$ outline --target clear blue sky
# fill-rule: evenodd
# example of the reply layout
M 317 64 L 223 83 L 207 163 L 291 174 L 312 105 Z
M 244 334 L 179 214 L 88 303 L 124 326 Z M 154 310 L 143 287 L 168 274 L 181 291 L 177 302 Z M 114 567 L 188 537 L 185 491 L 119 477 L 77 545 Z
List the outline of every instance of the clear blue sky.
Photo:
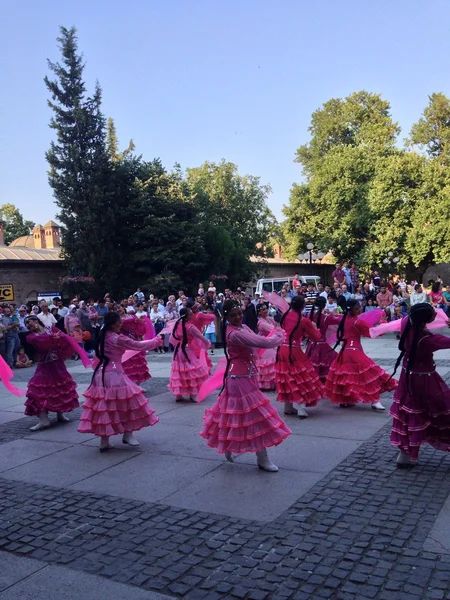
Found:
M 90 90 L 97 78 L 104 92 L 104 114 L 114 117 L 122 146 L 132 137 L 138 152 L 148 159 L 159 157 L 169 169 L 177 161 L 184 167 L 198 166 L 206 160 L 219 161 L 222 157 L 238 164 L 241 173 L 257 175 L 274 189 L 269 204 L 279 219 L 293 182 L 301 179 L 300 167 L 293 162 L 296 147 L 307 141 L 311 113 L 331 97 L 343 97 L 362 88 L 382 94 L 391 104 L 394 119 L 401 124 L 403 138 L 421 114 L 432 92 L 450 93 L 449 63 L 450 51 L 450 2 L 446 0 L 379 0 L 370 3 L 359 0 L 129 0 L 72 0 L 27 1 L 3 3 L 0 31 L 1 62 L 0 136 L 0 203 L 14 202 L 27 218 L 44 223 L 57 213 L 47 181 L 45 155 L 53 133 L 48 127 L 50 112 L 43 77 L 47 72 L 46 59 L 58 60 L 56 41 L 59 25 L 78 27 L 79 45 L 87 63 L 85 75 Z

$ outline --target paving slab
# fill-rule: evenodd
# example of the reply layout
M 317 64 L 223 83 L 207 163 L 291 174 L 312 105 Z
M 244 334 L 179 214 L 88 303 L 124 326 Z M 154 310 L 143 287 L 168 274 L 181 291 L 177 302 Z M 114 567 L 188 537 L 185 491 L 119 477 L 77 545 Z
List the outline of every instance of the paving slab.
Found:
M 3 473 L 16 467 L 32 462 L 61 451 L 71 446 L 67 444 L 25 439 L 20 439 L 2 444 L 2 451 L 0 454 L 0 472 Z
M 101 453 L 92 448 L 80 445 L 64 447 L 61 451 L 3 472 L 2 477 L 10 479 L 56 486 L 68 486 L 127 460 L 134 458 L 134 453 L 121 452 Z
M 437 553 L 450 555 L 450 495 L 438 515 L 436 520 L 424 544 L 424 550 Z
M 5 411 L 0 411 L 0 424 L 3 424 L 8 423 L 21 418 L 24 416 L 18 413 Z
M 41 571 L 45 568 L 45 564 L 37 560 L 18 557 L 6 552 L 0 552 L 0 592 L 8 589 L 34 573 Z M 12 598 L 19 600 L 20 596 L 16 595 Z M 3 594 L 0 594 L 0 598 L 3 598 Z
M 71 444 L 81 444 L 91 439 L 95 439 L 96 436 L 89 434 L 83 434 L 78 432 L 79 422 L 79 416 L 75 417 L 69 413 L 67 415 L 69 419 L 74 419 L 67 423 L 58 423 L 50 413 L 50 419 L 52 423 L 51 427 L 37 432 L 32 432 L 26 439 L 53 441 L 56 442 L 65 442 Z
M 203 476 L 219 466 L 219 461 L 148 453 L 139 453 L 131 460 L 108 469 L 94 475 L 70 486 L 74 490 L 101 493 L 126 498 L 151 502 L 158 502 L 177 491 L 185 489 L 192 481 L 201 480 Z M 117 456 L 125 452 L 111 451 L 107 456 Z
M 288 470 L 281 470 L 276 473 L 265 472 L 257 468 L 255 457 L 253 455 L 253 465 L 223 462 L 219 467 L 202 477 L 197 479 L 180 490 L 164 499 L 164 503 L 174 506 L 225 515 L 229 517 L 262 521 L 271 521 L 280 515 L 300 497 L 316 484 L 323 477 L 323 473 L 299 472 Z
M 0 558 L 0 583 L 2 579 L 3 564 L 15 572 L 6 575 L 6 577 L 27 578 L 0 593 L 1 600 L 117 600 L 172 600 L 172 597 L 111 581 L 97 576 L 75 571 L 64 567 L 54 566 L 44 566 L 38 561 L 10 556 L 11 560 L 9 563 Z

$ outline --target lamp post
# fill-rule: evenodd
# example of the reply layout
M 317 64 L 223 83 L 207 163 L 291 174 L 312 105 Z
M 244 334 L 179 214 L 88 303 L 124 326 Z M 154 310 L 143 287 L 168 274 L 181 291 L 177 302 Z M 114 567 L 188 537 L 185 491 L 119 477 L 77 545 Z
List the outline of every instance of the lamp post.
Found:
M 323 251 L 314 252 L 314 242 L 310 242 L 306 244 L 307 252 L 298 256 L 298 260 L 302 261 L 304 260 L 310 264 L 310 272 L 313 276 L 313 269 L 312 265 L 318 260 L 320 261 L 324 258 L 325 254 Z
M 383 262 L 385 266 L 388 271 L 388 276 L 389 274 L 389 270 L 392 266 L 394 272 L 397 267 L 400 258 L 397 256 L 394 257 L 394 253 L 391 251 L 389 251 L 387 257 L 383 259 Z

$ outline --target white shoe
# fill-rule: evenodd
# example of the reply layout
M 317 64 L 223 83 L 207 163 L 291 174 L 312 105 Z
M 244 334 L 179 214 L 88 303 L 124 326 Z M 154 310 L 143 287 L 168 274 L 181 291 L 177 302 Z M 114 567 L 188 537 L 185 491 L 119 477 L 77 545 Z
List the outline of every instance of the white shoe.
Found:
M 195 396 L 190 396 L 189 400 L 194 403 L 197 403 L 197 397 Z
M 372 410 L 385 411 L 385 407 L 382 405 L 380 401 L 377 402 L 372 404 Z
M 103 437 L 101 437 L 100 447 L 99 448 L 100 452 L 105 452 L 108 450 L 113 448 L 114 446 L 110 443 L 109 438 L 110 437 L 105 436 Z
M 278 472 L 278 467 L 270 461 L 267 453 L 267 449 L 265 449 L 256 453 L 257 459 L 257 464 L 260 469 L 270 472 Z
M 225 451 L 225 456 L 226 460 L 232 463 L 234 462 L 234 460 L 231 452 L 227 451 L 226 453 Z
M 295 415 L 297 414 L 297 410 L 294 408 L 293 404 L 289 402 L 285 402 L 284 405 L 284 414 L 287 415 Z
M 133 432 L 128 432 L 130 433 L 124 433 L 123 435 L 122 442 L 129 445 L 133 447 L 135 447 L 139 446 L 139 443 L 136 439 L 133 434 Z
M 407 468 L 415 466 L 416 462 L 411 462 L 410 457 L 409 455 L 401 451 L 400 451 L 398 455 L 396 460 L 396 464 L 397 468 Z
M 58 412 L 57 415 L 57 421 L 60 422 L 70 422 L 70 419 L 61 412 Z
M 297 414 L 300 419 L 304 419 L 308 417 L 309 416 L 306 410 L 303 406 L 299 406 L 297 410 Z
M 49 427 L 51 424 L 48 418 L 48 414 L 47 411 L 42 411 L 38 416 L 39 422 L 34 426 L 30 427 L 30 431 L 38 431 Z

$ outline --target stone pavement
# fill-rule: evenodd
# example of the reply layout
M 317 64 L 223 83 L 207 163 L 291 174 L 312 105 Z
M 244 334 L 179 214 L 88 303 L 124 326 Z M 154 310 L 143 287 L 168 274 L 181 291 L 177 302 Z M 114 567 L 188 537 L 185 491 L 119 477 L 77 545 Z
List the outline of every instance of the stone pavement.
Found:
M 0 396 L 0 600 L 26 598 L 74 599 L 127 598 L 142 600 L 170 597 L 204 600 L 239 598 L 249 600 L 314 599 L 361 600 L 372 598 L 388 600 L 450 599 L 450 457 L 426 447 L 421 451 L 420 465 L 410 471 L 395 470 L 395 452 L 389 445 L 390 418 L 363 406 L 344 411 L 323 401 L 304 422 L 287 416 L 293 435 L 269 453 L 281 470 L 276 474 L 263 473 L 254 466 L 254 456 L 241 456 L 234 465 L 226 462 L 198 436 L 205 406 L 210 406 L 215 398 L 206 399 L 204 405 L 176 404 L 165 388 L 170 367 L 170 356 L 149 354 L 152 379 L 146 386 L 161 423 L 138 433 L 141 444 L 137 452 L 115 440 L 116 449 L 100 455 L 94 436 L 77 434 L 78 411 L 69 423 L 31 434 L 28 429 L 35 420 L 23 416 L 23 402 L 1 390 Z M 366 351 L 385 368 L 391 368 L 397 354 L 395 337 L 365 341 Z M 82 392 L 91 377 L 79 363 L 67 362 Z M 450 373 L 450 350 L 437 354 L 439 371 L 447 378 Z M 16 373 L 24 388 L 32 370 Z

